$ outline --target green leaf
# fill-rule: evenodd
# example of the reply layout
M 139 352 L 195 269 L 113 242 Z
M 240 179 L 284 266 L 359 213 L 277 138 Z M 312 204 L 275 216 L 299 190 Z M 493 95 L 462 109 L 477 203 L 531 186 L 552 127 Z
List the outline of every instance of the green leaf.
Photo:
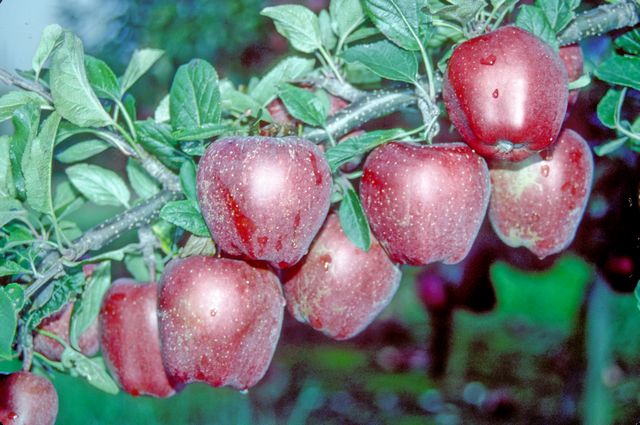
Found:
M 128 176 L 129 182 L 136 193 L 141 199 L 147 199 L 159 193 L 160 189 L 158 182 L 147 173 L 138 162 L 130 158 L 129 157 L 126 167 L 126 171 Z
M 387 40 L 383 40 L 374 43 L 355 46 L 345 51 L 341 56 L 348 62 L 359 62 L 381 77 L 386 79 L 406 82 L 411 83 L 415 82 L 418 69 L 418 62 L 414 53 L 399 48 Z
M 254 99 L 250 96 L 236 89 L 231 82 L 227 80 L 223 80 L 220 84 L 221 98 L 221 108 L 228 113 L 233 114 L 254 117 L 260 117 L 268 120 L 268 112 Z
M 51 92 L 57 111 L 67 120 L 79 126 L 100 127 L 111 124 L 112 120 L 100 103 L 89 82 L 85 71 L 83 46 L 79 38 L 69 32 L 65 32 L 62 38 L 62 43 L 53 51 L 50 75 L 50 82 Z
M 334 31 L 341 37 L 343 37 L 351 33 L 361 24 L 365 21 L 364 11 L 359 0 L 331 0 L 329 10 L 332 21 L 335 25 Z
M 371 239 L 369 225 L 358 195 L 352 187 L 348 187 L 345 192 L 339 208 L 339 216 L 341 225 L 344 232 L 348 239 L 352 242 L 359 248 L 367 252 L 370 247 Z
M 129 207 L 130 192 L 121 178 L 114 172 L 95 165 L 87 164 L 78 164 L 67 168 L 66 173 L 72 183 L 84 196 L 97 205 L 108 205 Z
M 154 112 L 154 121 L 157 123 L 161 123 L 168 122 L 170 119 L 169 103 L 170 99 L 170 95 L 167 94 L 159 103 Z
M 13 305 L 15 311 L 18 312 L 24 307 L 25 303 L 24 286 L 16 283 L 10 283 L 4 287 L 5 292 L 11 301 Z
M 600 101 L 597 106 L 597 114 L 602 124 L 609 128 L 614 129 L 616 128 L 617 120 L 616 118 L 622 94 L 622 90 L 611 88 L 606 93 L 604 97 Z
M 61 117 L 55 110 L 43 123 L 40 133 L 26 146 L 22 161 L 22 169 L 25 181 L 25 185 L 27 196 L 27 201 L 30 207 L 39 212 L 53 216 L 52 196 L 51 195 L 52 164 L 53 150 L 57 129 L 60 123 Z
M 228 125 L 222 124 L 205 124 L 199 127 L 182 129 L 172 132 L 172 137 L 180 141 L 187 141 L 208 139 L 217 136 L 227 133 L 232 130 Z
M 329 111 L 326 106 L 318 97 L 315 93 L 309 91 L 286 83 L 281 90 L 279 96 L 290 114 L 295 118 L 313 126 L 319 127 L 324 125 Z
M 345 164 L 366 153 L 378 146 L 386 142 L 396 138 L 404 133 L 402 129 L 389 129 L 387 130 L 378 130 L 352 137 L 327 150 L 326 157 L 332 171 L 335 172 L 341 165 Z
M 195 164 L 191 161 L 185 161 L 182 166 L 179 173 L 180 179 L 181 184 L 183 191 L 188 199 L 197 203 L 196 173 L 196 169 Z
M 16 275 L 22 273 L 29 271 L 24 268 L 14 261 L 10 260 L 5 260 L 0 266 L 0 277 Z
M 261 105 L 266 105 L 268 101 L 272 99 L 276 94 L 280 85 L 285 82 L 296 80 L 312 71 L 315 65 L 315 60 L 292 56 L 283 60 L 264 76 L 252 89 L 249 94 Z
M 62 277 L 54 281 L 49 292 L 45 291 L 39 295 L 43 298 L 36 297 L 29 315 L 25 320 L 29 329 L 35 329 L 43 319 L 59 311 L 77 294 L 81 291 L 85 281 L 84 275 L 81 271 L 73 274 L 66 274 Z
M 637 305 L 638 309 L 640 309 L 640 282 L 639 280 L 634 291 L 635 299 L 636 297 Z
M 128 93 L 124 95 L 123 102 L 122 102 L 126 113 L 134 120 L 137 118 L 137 112 L 136 101 L 134 96 Z
M 615 45 L 630 54 L 635 55 L 640 55 L 640 29 L 635 29 L 630 31 L 619 37 L 615 41 Z
M 381 79 L 378 75 L 374 73 L 368 68 L 358 62 L 351 63 L 347 63 L 345 67 L 345 73 L 347 80 L 353 84 L 380 84 Z
M 367 15 L 379 30 L 389 39 L 402 48 L 408 50 L 419 50 L 420 46 L 419 30 L 418 3 L 416 0 L 363 0 L 364 9 Z
M 147 49 L 135 50 L 125 72 L 121 79 L 120 86 L 120 93 L 123 94 L 143 75 L 163 56 L 164 51 L 157 49 L 145 48 Z
M 83 200 L 78 195 L 69 181 L 64 181 L 56 187 L 53 204 L 55 213 L 58 218 L 60 218 L 73 211 L 83 204 Z
M 136 281 L 141 282 L 149 282 L 151 278 L 150 277 L 149 270 L 142 255 L 134 253 L 125 256 L 124 260 L 125 266 L 127 270 L 133 277 Z M 161 256 L 157 253 L 155 254 L 156 266 L 156 272 L 161 273 L 163 269 L 163 265 Z
M 218 77 L 216 71 L 207 61 L 195 59 L 186 64 L 181 66 L 176 73 L 170 91 L 170 117 L 173 130 L 188 129 L 197 129 L 209 124 L 218 124 L 221 115 L 220 100 L 220 94 L 218 84 Z
M 13 180 L 10 156 L 10 150 L 11 138 L 7 135 L 2 135 L 0 138 L 0 199 L 5 198 L 14 198 L 16 195 L 16 189 Z
M 32 103 L 41 108 L 49 106 L 48 102 L 39 95 L 33 92 L 23 91 L 12 91 L 0 97 L 0 123 L 12 117 L 13 113 L 19 108 L 29 103 Z
M 104 61 L 88 55 L 85 55 L 84 62 L 88 80 L 98 97 L 114 100 L 114 101 L 119 100 L 120 97 L 118 81 L 115 75 L 108 65 Z
M 262 10 L 261 15 L 269 17 L 273 20 L 277 31 L 286 38 L 287 38 L 294 49 L 306 53 L 311 53 L 322 47 L 322 39 L 319 21 L 318 17 L 309 9 L 300 5 L 282 5 L 280 6 L 268 7 Z
M 2 228 L 10 222 L 16 219 L 21 218 L 25 218 L 27 214 L 26 210 L 22 206 L 20 202 L 14 199 L 6 198 L 0 198 L 0 228 Z
M 333 32 L 331 25 L 331 19 L 328 12 L 326 10 L 322 10 L 319 14 L 319 23 L 321 34 L 322 45 L 328 50 L 332 49 L 336 46 L 337 40 Z
M 0 358 L 9 359 L 12 354 L 12 345 L 16 333 L 17 317 L 12 300 L 7 294 L 4 288 L 0 286 Z
M 627 137 L 620 137 L 622 138 L 615 139 L 594 147 L 594 151 L 597 155 L 602 157 L 608 155 L 624 146 L 630 139 Z
M 100 139 L 92 139 L 90 140 L 82 141 L 74 144 L 61 152 L 55 155 L 56 159 L 61 162 L 66 164 L 83 161 L 100 153 L 108 149 L 111 145 Z
M 46 61 L 51 54 L 59 40 L 63 32 L 63 28 L 56 24 L 51 24 L 44 28 L 40 41 L 32 60 L 32 68 L 34 71 L 37 80 Z
M 99 357 L 95 358 L 89 358 L 74 350 L 68 347 L 62 352 L 61 361 L 65 368 L 69 369 L 71 376 L 82 376 L 90 384 L 104 392 L 115 395 L 120 391 L 117 385 L 106 371 L 103 360 Z
M 40 117 L 40 111 L 34 104 L 30 103 L 17 109 L 13 115 L 12 122 L 14 129 L 14 134 L 11 141 L 10 150 L 10 159 L 13 181 L 15 185 L 18 196 L 22 200 L 26 199 L 26 193 L 25 182 L 22 170 L 22 159 L 26 148 L 37 135 Z
M 531 5 L 522 5 L 519 10 L 519 12 L 515 22 L 516 26 L 528 31 L 541 39 L 550 45 L 557 51 L 559 46 L 556 35 L 543 10 Z
M 81 297 L 74 303 L 73 312 L 70 324 L 69 332 L 71 345 L 78 350 L 78 339 L 97 319 L 103 297 L 107 290 L 111 282 L 111 265 L 110 261 L 105 261 L 97 266 L 86 283 Z
M 210 237 L 210 234 L 201 213 L 194 205 L 193 201 L 187 200 L 183 200 L 181 201 L 175 201 L 167 203 L 160 212 L 160 217 L 166 221 L 182 228 L 197 236 L 206 237 Z
M 135 126 L 138 137 L 138 141 L 143 148 L 158 158 L 166 166 L 174 170 L 179 169 L 182 163 L 186 160 L 186 156 L 178 149 L 178 141 L 174 139 L 171 133 L 171 126 L 166 123 L 157 123 L 151 119 L 144 121 L 136 121 Z
M 60 220 L 58 222 L 58 226 L 60 230 L 66 239 L 71 241 L 82 236 L 82 231 L 79 227 L 76 222 L 72 221 Z M 60 243 L 62 241 L 55 240 Z
M 640 90 L 640 57 L 626 56 L 622 56 L 615 54 L 600 64 L 594 73 L 599 79 L 608 83 L 625 86 Z
M 580 5 L 580 0 L 536 0 L 535 5 L 542 10 L 553 30 L 557 33 L 566 27 L 575 17 L 574 10 Z
M 201 140 L 187 140 L 180 142 L 180 149 L 189 156 L 203 156 L 205 153 L 205 143 Z

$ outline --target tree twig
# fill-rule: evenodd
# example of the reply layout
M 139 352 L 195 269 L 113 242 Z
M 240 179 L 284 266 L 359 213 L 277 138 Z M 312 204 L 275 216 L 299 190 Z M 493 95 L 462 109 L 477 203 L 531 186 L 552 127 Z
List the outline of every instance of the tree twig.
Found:
M 612 4 L 606 4 L 587 11 L 577 16 L 574 21 L 559 34 L 558 39 L 561 45 L 566 45 L 571 44 L 588 37 L 599 35 L 622 28 L 634 26 L 640 22 L 640 7 L 632 0 L 627 0 Z

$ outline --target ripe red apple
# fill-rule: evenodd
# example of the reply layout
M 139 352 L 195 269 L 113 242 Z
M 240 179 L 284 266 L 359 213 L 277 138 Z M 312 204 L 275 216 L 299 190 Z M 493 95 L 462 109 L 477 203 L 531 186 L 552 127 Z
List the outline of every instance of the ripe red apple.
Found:
M 559 56 L 549 45 L 525 30 L 510 25 L 464 42 L 455 49 L 450 59 L 444 81 L 443 96 L 449 117 L 465 141 L 481 155 L 487 158 L 515 161 L 520 161 L 552 144 L 556 140 L 564 118 L 568 99 L 567 73 Z
M 158 287 L 156 283 L 138 283 L 130 279 L 119 279 L 114 282 L 105 295 L 100 312 L 100 330 L 102 349 L 105 363 L 124 391 L 135 396 L 146 395 L 165 398 L 174 394 L 175 390 L 169 383 L 163 367 L 160 349 L 157 308 Z
M 489 217 L 494 230 L 503 242 L 512 247 L 524 246 L 541 258 L 560 252 L 571 243 L 584 212 L 590 192 L 593 178 L 593 159 L 591 151 L 585 140 L 577 133 L 571 130 L 565 130 L 555 145 L 542 155 L 538 154 L 520 163 L 508 163 L 492 164 L 491 168 L 492 194 L 489 209 Z
M 365 161 L 360 188 L 360 196 L 373 233 L 395 262 L 416 265 L 422 265 L 437 261 L 441 261 L 450 264 L 459 262 L 466 256 L 477 234 L 486 212 L 490 191 L 489 173 L 485 161 L 467 146 L 461 143 L 453 143 L 426 145 L 417 145 L 393 142 L 375 149 Z
M 161 338 L 161 352 L 169 380 L 176 387 L 195 381 L 205 382 L 215 387 L 228 386 L 241 390 L 254 386 L 264 375 L 271 361 L 281 329 L 285 302 L 277 276 L 268 270 L 255 268 L 242 261 L 229 259 L 200 256 L 195 256 L 182 259 L 174 259 L 167 266 L 163 274 L 159 298 L 159 326 Z
M 268 261 L 281 268 L 293 265 L 308 251 L 309 246 L 325 219 L 329 208 L 332 181 L 329 167 L 324 156 L 317 146 L 305 139 L 294 137 L 273 138 L 267 137 L 229 137 L 213 142 L 199 162 L 197 181 L 199 203 L 205 220 L 214 239 L 222 251 L 234 256 L 243 255 L 251 259 Z
M 582 76 L 583 72 L 583 55 L 580 47 L 577 43 L 572 45 L 564 46 L 559 49 L 559 55 L 563 63 L 568 75 L 568 81 L 573 82 Z M 576 102 L 579 94 L 579 90 L 569 90 L 568 104 L 568 108 L 572 107 Z
M 400 270 L 392 263 L 378 242 L 374 239 L 369 250 L 365 252 L 353 244 L 346 236 L 341 227 L 339 218 L 335 213 L 331 213 L 310 249 L 309 254 L 300 262 L 290 269 L 285 270 L 284 287 L 288 310 L 298 321 L 308 323 L 314 328 L 333 338 L 340 340 L 353 337 L 367 327 L 388 304 L 397 290 L 401 276 Z
M 28 372 L 17 372 L 9 374 L 0 374 L 0 424 L 5 425 L 54 425 L 58 411 L 58 397 L 54 386 L 46 379 Z
M 62 310 L 44 319 L 37 328 L 47 331 L 56 335 L 68 343 L 70 342 L 69 331 L 70 322 L 73 310 L 73 303 L 68 303 Z M 61 344 L 49 337 L 35 332 L 33 340 L 34 350 L 54 361 L 60 361 L 64 348 Z M 95 355 L 98 351 L 99 347 L 98 328 L 98 324 L 95 320 L 78 339 L 78 344 L 81 352 L 85 355 L 90 357 Z

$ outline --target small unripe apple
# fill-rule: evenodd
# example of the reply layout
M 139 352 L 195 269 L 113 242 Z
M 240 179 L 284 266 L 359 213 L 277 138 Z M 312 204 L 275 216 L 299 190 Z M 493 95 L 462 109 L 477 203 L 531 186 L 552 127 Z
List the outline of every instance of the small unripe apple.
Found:
M 291 266 L 302 258 L 325 219 L 329 208 L 331 189 L 331 175 L 327 161 L 317 146 L 307 140 L 295 137 L 274 138 L 266 137 L 229 137 L 213 142 L 199 162 L 197 178 L 198 197 L 203 216 L 215 241 L 222 251 L 233 256 L 245 256 L 250 259 L 267 261 L 280 268 Z
M 271 361 L 280 333 L 285 303 L 279 281 L 273 273 L 265 269 L 258 269 L 238 260 L 200 256 L 195 256 L 182 259 L 174 259 L 168 264 L 163 273 L 159 298 L 159 326 L 161 338 L 161 353 L 166 371 L 171 383 L 178 387 L 194 381 L 205 382 L 214 387 L 229 386 L 239 390 L 244 390 L 255 385 L 264 375 Z
M 457 263 L 467 255 L 476 236 L 486 212 L 490 191 L 489 173 L 485 161 L 466 145 L 459 143 L 420 145 L 392 142 L 375 149 L 365 161 L 360 188 L 360 196 L 373 233 L 395 262 L 414 265 L 424 265 L 437 261 L 442 261 L 448 264 Z
M 392 263 L 378 242 L 373 239 L 369 250 L 365 252 L 353 244 L 346 236 L 341 227 L 339 218 L 335 213 L 331 213 L 310 249 L 309 254 L 293 268 L 285 270 L 284 289 L 288 310 L 297 320 L 307 323 L 328 336 L 339 340 L 353 337 L 367 327 L 388 304 L 397 290 L 401 276 L 400 270 Z
M 593 176 L 593 156 L 587 143 L 579 134 L 571 130 L 565 130 L 555 145 L 542 156 L 538 154 L 520 163 L 509 163 L 491 164 L 492 195 L 489 210 L 489 219 L 496 233 L 504 243 L 512 247 L 524 246 L 541 258 L 557 253 L 565 249 L 572 241 L 584 212 L 591 189 Z
M 138 283 L 130 279 L 117 279 L 111 286 L 104 297 L 100 313 L 100 329 L 102 350 L 105 362 L 112 374 L 117 380 L 124 391 L 135 396 L 146 395 L 164 398 L 174 394 L 175 390 L 168 382 L 161 359 L 158 325 L 157 304 L 158 289 L 156 283 Z
M 506 26 L 491 32 L 471 39 L 457 46 L 449 61 L 444 81 L 443 96 L 449 117 L 464 140 L 479 154 L 487 158 L 515 161 L 520 161 L 549 146 L 556 140 L 565 116 L 568 96 L 567 73 L 559 56 L 549 45 L 529 32 L 514 26 Z
M 582 76 L 584 63 L 583 56 L 580 46 L 577 44 L 571 44 L 573 45 L 564 46 L 559 49 L 559 55 L 563 63 L 568 75 L 568 82 L 573 82 Z M 579 94 L 579 90 L 570 90 L 568 98 L 568 109 L 572 107 L 576 103 Z
M 44 319 L 38 327 L 38 329 L 44 330 L 56 335 L 69 344 L 70 322 L 73 310 L 73 303 L 68 303 L 62 310 Z M 33 349 L 51 360 L 56 361 L 60 361 L 64 348 L 60 343 L 47 336 L 35 332 L 33 340 Z M 82 334 L 78 339 L 78 346 L 83 354 L 90 357 L 97 353 L 99 348 L 98 324 L 95 320 Z
M 28 372 L 17 372 L 9 374 L 0 374 L 0 424 L 5 425 L 54 425 L 58 411 L 58 398 L 55 388 L 47 379 Z

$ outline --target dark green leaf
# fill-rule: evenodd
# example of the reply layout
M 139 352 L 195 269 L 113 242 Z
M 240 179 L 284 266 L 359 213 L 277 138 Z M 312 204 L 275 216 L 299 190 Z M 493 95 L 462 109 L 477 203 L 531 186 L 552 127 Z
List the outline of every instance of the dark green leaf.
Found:
M 99 357 L 95 358 L 89 358 L 76 351 L 68 347 L 62 352 L 61 361 L 65 368 L 67 368 L 72 376 L 80 376 L 87 380 L 88 383 L 101 390 L 109 394 L 117 394 L 119 390 L 117 385 L 106 371 L 103 360 Z
M 557 51 L 559 46 L 556 35 L 543 10 L 531 5 L 521 5 L 515 24 L 519 27 L 530 32 L 550 45 Z
M 24 307 L 25 301 L 24 289 L 23 285 L 15 283 L 10 283 L 4 287 L 5 292 L 10 299 L 13 305 L 15 311 L 18 312 Z
M 594 147 L 594 152 L 599 156 L 605 156 L 619 149 L 625 145 L 629 141 L 629 137 L 620 137 L 622 138 L 615 139 L 607 142 L 601 145 Z
M 283 60 L 264 76 L 252 89 L 249 94 L 261 105 L 266 105 L 267 102 L 275 96 L 280 85 L 285 82 L 296 80 L 312 71 L 316 62 L 312 59 L 308 59 L 294 56 Z
M 602 124 L 609 128 L 614 129 L 616 128 L 617 120 L 616 118 L 619 105 L 621 99 L 622 91 L 611 88 L 600 101 L 597 106 L 597 114 Z
M 419 30 L 418 3 L 416 0 L 363 0 L 364 9 L 367 15 L 380 31 L 390 40 L 404 49 L 409 50 L 419 50 L 420 46 Z
M 69 181 L 64 181 L 56 187 L 53 204 L 55 213 L 58 218 L 61 218 L 80 207 L 84 202 L 81 197 L 80 198 Z
M 20 218 L 26 218 L 27 214 L 26 210 L 22 206 L 20 202 L 14 199 L 8 198 L 0 198 L 0 228 L 4 228 L 5 225 L 13 220 Z
M 331 0 L 329 9 L 335 33 L 341 37 L 344 37 L 352 32 L 361 24 L 366 20 L 359 0 Z
M 580 0 L 536 0 L 535 6 L 542 10 L 553 30 L 557 33 L 563 29 L 574 19 L 575 15 L 574 10 L 580 5 Z
M 10 151 L 10 159 L 13 181 L 15 185 L 18 196 L 22 200 L 26 199 L 26 193 L 25 182 L 22 170 L 22 160 L 26 147 L 37 135 L 40 117 L 40 110 L 34 104 L 30 103 L 19 108 L 14 112 L 12 121 L 14 129 L 14 134 L 11 140 Z
M 323 126 L 329 111 L 315 93 L 309 91 L 289 84 L 285 84 L 280 91 L 279 96 L 290 114 L 297 119 L 313 126 Z
M 30 271 L 22 267 L 17 263 L 11 260 L 3 260 L 3 262 L 0 266 L 0 277 L 16 275 L 22 273 Z
M 145 121 L 136 121 L 135 126 L 138 136 L 138 141 L 146 150 L 154 155 L 166 166 L 174 170 L 179 169 L 182 163 L 186 160 L 186 156 L 178 150 L 178 141 L 171 136 L 171 125 L 164 123 L 157 123 L 152 120 Z
M 70 323 L 70 341 L 72 346 L 77 349 L 78 347 L 78 339 L 89 327 L 97 318 L 103 297 L 107 290 L 111 282 L 111 265 L 110 261 L 105 261 L 98 265 L 93 272 L 90 278 L 86 282 L 82 295 L 74 304 L 72 316 Z
M 348 81 L 354 84 L 376 84 L 380 82 L 381 78 L 377 75 L 373 73 L 370 69 L 358 62 L 352 63 L 347 63 L 345 67 L 345 74 Z
M 322 47 L 322 39 L 319 21 L 318 17 L 309 9 L 300 5 L 282 5 L 280 6 L 268 7 L 262 10 L 261 15 L 269 17 L 273 20 L 277 31 L 286 38 L 288 39 L 294 49 L 306 53 L 310 53 Z
M 205 152 L 205 142 L 201 140 L 188 140 L 180 142 L 180 148 L 183 152 L 192 157 L 199 156 L 203 156 Z
M 182 129 L 175 131 L 171 134 L 173 138 L 182 141 L 202 140 L 207 139 L 227 133 L 230 131 L 230 127 L 224 124 L 205 124 L 196 128 Z
M 126 94 L 124 97 L 123 101 L 123 105 L 125 109 L 125 111 L 133 121 L 137 118 L 137 112 L 136 101 L 134 96 L 130 94 Z
M 40 132 L 26 147 L 22 160 L 22 169 L 25 181 L 25 187 L 27 195 L 27 201 L 30 207 L 37 211 L 45 214 L 52 215 L 53 211 L 51 189 L 53 149 L 57 130 L 61 117 L 55 110 L 44 122 Z
M 392 80 L 401 81 L 412 83 L 416 81 L 416 77 L 418 70 L 418 62 L 414 53 L 399 48 L 387 40 L 383 40 L 374 43 L 358 45 L 348 49 L 341 56 L 348 62 L 352 62 L 356 61 L 362 64 L 381 77 Z
M 345 234 L 351 242 L 359 248 L 367 252 L 370 247 L 371 240 L 369 224 L 365 215 L 358 195 L 352 187 L 348 187 L 345 192 L 339 208 L 339 217 L 342 228 Z
M 365 26 L 355 31 L 346 38 L 346 43 L 349 44 L 370 38 L 381 34 L 377 27 Z
M 35 73 L 37 79 L 46 61 L 51 54 L 59 40 L 63 32 L 63 28 L 56 24 L 51 24 L 44 28 L 40 41 L 32 60 L 32 68 Z
M 94 90 L 98 97 L 113 100 L 119 100 L 120 97 L 118 81 L 115 75 L 108 65 L 104 61 L 85 54 L 84 60 L 87 78 L 91 86 Z
M 370 132 L 357 136 L 352 137 L 330 148 L 326 153 L 326 157 L 333 172 L 335 172 L 340 166 L 349 162 L 373 149 L 378 146 L 397 137 L 404 132 L 399 129 L 389 129 L 387 130 L 378 130 Z
M 100 205 L 129 206 L 130 193 L 127 187 L 120 177 L 114 172 L 101 167 L 89 164 L 78 164 L 67 168 L 66 173 L 73 185 L 86 197 L 95 204 Z
M 640 29 L 635 29 L 630 31 L 619 37 L 615 41 L 615 45 L 630 54 L 635 55 L 640 55 Z
M 638 309 L 640 309 L 640 282 L 639 280 L 634 291 L 635 299 L 636 297 Z
M 84 62 L 84 53 L 82 43 L 79 38 L 69 32 L 65 32 L 62 38 L 62 43 L 54 49 L 52 58 L 50 82 L 51 92 L 57 111 L 67 120 L 79 126 L 100 127 L 112 124 L 112 119 L 104 109 L 91 87 L 87 78 Z
M 101 139 L 92 139 L 90 140 L 82 141 L 74 144 L 61 152 L 55 155 L 56 159 L 61 162 L 66 164 L 83 161 L 104 151 L 110 147 L 110 145 Z
M 10 149 L 11 139 L 9 135 L 0 136 L 0 199 L 5 198 L 14 198 L 16 194 L 15 186 L 13 180 L 10 156 Z
M 129 182 L 136 193 L 141 199 L 147 199 L 157 194 L 160 190 L 159 183 L 146 172 L 138 162 L 130 158 L 129 157 L 126 167 L 126 171 L 128 176 Z
M 41 108 L 48 106 L 48 102 L 36 93 L 24 91 L 12 91 L 0 97 L 0 123 L 12 117 L 13 113 L 19 108 L 29 103 L 32 103 Z
M 326 10 L 322 10 L 319 14 L 319 23 L 321 34 L 322 45 L 328 50 L 332 49 L 336 46 L 337 40 L 333 32 L 331 25 L 331 19 L 328 12 Z
M 179 173 L 180 179 L 181 184 L 183 191 L 188 199 L 192 201 L 197 202 L 196 175 L 196 169 L 195 164 L 191 161 L 185 161 L 182 166 Z
M 630 87 L 640 91 L 640 57 L 626 56 L 622 56 L 615 54 L 605 61 L 601 63 L 595 71 L 595 75 L 601 80 L 610 83 Z
M 125 72 L 121 79 L 120 86 L 121 86 L 120 93 L 123 94 L 143 75 L 161 58 L 164 53 L 162 50 L 147 48 L 145 49 L 135 50 Z
M 41 298 L 36 298 L 32 310 L 26 320 L 29 329 L 35 329 L 43 319 L 59 311 L 81 291 L 85 280 L 84 275 L 81 271 L 73 274 L 67 274 L 55 281 L 50 287 L 52 288 L 48 295 Z
M 6 293 L 4 288 L 0 287 L 0 358 L 7 359 L 11 357 L 12 353 L 12 346 L 16 331 L 17 321 L 16 312 L 12 300 Z
M 195 59 L 180 67 L 176 73 L 170 91 L 170 111 L 171 123 L 174 130 L 189 129 L 196 129 L 208 124 L 218 124 L 221 115 L 220 100 L 220 94 L 218 84 L 218 77 L 216 71 L 207 61 Z
M 206 237 L 210 237 L 209 231 L 199 210 L 195 207 L 193 202 L 188 200 L 170 202 L 163 207 L 160 213 L 160 217 L 166 221 L 182 228 L 197 236 Z

